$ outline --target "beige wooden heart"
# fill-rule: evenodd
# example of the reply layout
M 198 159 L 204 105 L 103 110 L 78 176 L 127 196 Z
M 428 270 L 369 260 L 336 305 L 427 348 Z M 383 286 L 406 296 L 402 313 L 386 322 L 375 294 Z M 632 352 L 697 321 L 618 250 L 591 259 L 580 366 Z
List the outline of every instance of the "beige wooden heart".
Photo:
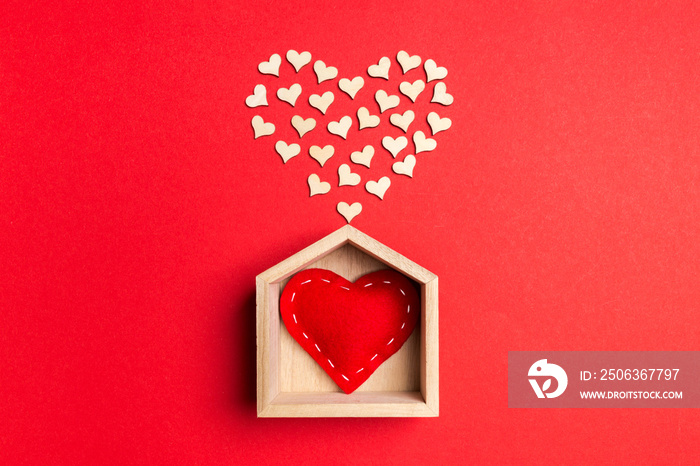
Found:
M 353 218 L 360 214 L 362 210 L 362 205 L 358 202 L 354 202 L 351 206 L 345 202 L 339 202 L 337 205 L 337 211 L 346 219 L 347 223 L 351 222 Z
M 288 160 L 296 156 L 300 153 L 301 149 L 299 144 L 294 143 L 288 145 L 285 141 L 279 140 L 275 145 L 276 150 L 283 160 L 284 163 L 286 164 Z
M 371 180 L 366 183 L 365 187 L 368 192 L 375 195 L 379 198 L 383 200 L 385 194 L 391 184 L 391 179 L 387 176 L 385 176 L 376 181 Z
M 438 103 L 443 105 L 448 106 L 452 104 L 454 100 L 453 96 L 447 93 L 446 88 L 446 84 L 443 82 L 438 82 L 434 88 L 434 95 L 430 102 Z
M 296 83 L 287 88 L 280 88 L 277 92 L 277 96 L 279 100 L 289 103 L 293 107 L 295 106 L 297 98 L 301 95 L 302 89 L 301 84 Z
M 427 82 L 443 79 L 447 76 L 447 69 L 443 67 L 438 67 L 435 61 L 431 59 L 427 59 L 424 65 L 424 70 L 425 68 Z
M 309 98 L 309 104 L 314 107 L 318 109 L 321 113 L 325 115 L 328 108 L 334 101 L 334 95 L 331 91 L 327 91 L 322 95 L 312 94 Z
M 432 134 L 433 135 L 437 134 L 438 132 L 445 131 L 451 127 L 452 123 L 451 119 L 447 118 L 442 118 L 435 112 L 430 112 L 427 117 L 427 120 L 431 128 Z
M 359 127 L 360 130 L 367 128 L 372 128 L 376 127 L 380 124 L 380 120 L 379 116 L 371 115 L 368 109 L 364 107 L 360 107 L 357 112 Z
M 268 106 L 265 85 L 259 84 L 255 86 L 253 94 L 246 98 L 245 102 L 247 106 L 252 108 L 260 106 Z
M 415 114 L 412 110 L 408 110 L 401 114 L 397 113 L 391 115 L 390 119 L 390 123 L 395 126 L 401 129 L 406 133 L 408 130 L 408 128 L 415 118 Z
M 338 186 L 355 186 L 359 184 L 361 180 L 360 174 L 352 173 L 350 167 L 348 164 L 343 164 L 338 168 L 339 182 Z
M 425 83 L 421 80 L 417 80 L 412 83 L 406 82 L 402 82 L 399 87 L 400 91 L 405 95 L 411 99 L 411 101 L 415 103 L 416 99 L 425 88 Z
M 307 181 L 309 185 L 310 191 L 310 197 L 321 194 L 325 194 L 329 192 L 331 188 L 330 183 L 320 181 L 320 177 L 316 174 L 312 174 L 308 177 Z
M 292 116 L 291 122 L 292 126 L 296 129 L 298 133 L 300 138 L 305 134 L 312 130 L 316 127 L 316 123 L 315 119 L 311 118 L 305 119 L 298 115 Z
M 397 59 L 402 69 L 404 75 L 409 71 L 420 66 L 421 62 L 421 58 L 417 55 L 411 56 L 406 52 L 402 50 L 397 53 Z
M 377 64 L 372 65 L 368 68 L 368 72 L 369 76 L 377 78 L 389 79 L 389 71 L 391 64 L 391 60 L 387 57 L 382 57 Z
M 281 63 L 281 58 L 279 54 L 273 54 L 268 61 L 261 62 L 258 67 L 258 70 L 263 74 L 268 74 L 273 75 L 279 77 L 279 70 Z
M 263 136 L 267 136 L 273 134 L 275 130 L 274 123 L 264 122 L 263 118 L 258 115 L 254 115 L 251 122 L 254 130 L 254 138 L 256 139 Z
M 380 112 L 383 113 L 387 110 L 398 106 L 400 102 L 400 98 L 395 95 L 388 95 L 386 91 L 382 90 L 378 90 L 375 94 L 375 98 L 380 108 Z
M 435 149 L 438 143 L 433 139 L 426 137 L 423 131 L 416 131 L 413 136 L 413 140 L 415 147 L 415 153 L 417 154 L 421 152 L 431 151 Z
M 338 121 L 333 121 L 328 124 L 327 128 L 330 133 L 337 135 L 345 139 L 347 138 L 347 134 L 352 124 L 352 119 L 348 116 L 344 116 Z
M 354 99 L 357 93 L 364 85 L 364 80 L 361 76 L 357 76 L 351 80 L 344 78 L 340 79 L 339 83 L 339 87 L 342 91 L 346 93 L 353 99 Z
M 403 175 L 413 178 L 413 170 L 416 163 L 416 159 L 414 155 L 408 153 L 403 161 L 397 161 L 392 165 L 392 169 L 396 174 Z
M 333 156 L 335 151 L 333 145 L 327 145 L 322 148 L 320 146 L 312 145 L 309 149 L 309 155 L 319 163 L 321 167 Z
M 408 143 L 407 137 L 401 136 L 395 139 L 389 136 L 385 136 L 382 140 L 382 146 L 391 153 L 392 157 L 396 159 L 396 157 L 400 151 L 407 147 Z
M 314 64 L 313 68 L 317 76 L 318 84 L 324 81 L 334 79 L 338 76 L 338 72 L 337 68 L 330 66 L 326 66 L 324 62 L 318 59 Z
M 292 64 L 298 74 L 302 67 L 310 63 L 312 57 L 311 56 L 310 52 L 306 51 L 299 53 L 294 50 L 289 50 L 286 55 L 287 60 Z
M 375 153 L 374 147 L 370 145 L 366 145 L 362 151 L 355 151 L 351 153 L 351 161 L 356 164 L 362 165 L 370 169 L 370 164 L 373 157 Z

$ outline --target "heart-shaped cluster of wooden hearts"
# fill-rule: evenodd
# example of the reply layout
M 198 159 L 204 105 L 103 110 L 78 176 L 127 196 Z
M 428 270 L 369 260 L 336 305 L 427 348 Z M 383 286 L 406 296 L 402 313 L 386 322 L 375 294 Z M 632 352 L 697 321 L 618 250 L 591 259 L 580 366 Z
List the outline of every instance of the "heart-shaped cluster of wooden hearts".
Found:
M 450 119 L 439 115 L 435 110 L 453 103 L 453 96 L 448 94 L 444 80 L 448 71 L 430 59 L 423 62 L 419 56 L 402 51 L 395 56 L 402 73 L 400 82 L 395 89 L 377 89 L 377 83 L 389 84 L 392 71 L 392 59 L 384 57 L 367 68 L 368 82 L 361 76 L 339 78 L 338 69 L 317 59 L 311 67 L 307 67 L 312 61 L 311 53 L 289 50 L 285 57 L 294 70 L 296 81 L 304 81 L 304 67 L 315 74 L 311 91 L 305 91 L 299 82 L 281 83 L 274 89 L 259 83 L 245 102 L 251 108 L 270 107 L 273 101 L 268 94 L 275 94 L 279 102 L 290 105 L 294 110 L 291 115 L 271 109 L 264 116 L 257 114 L 252 117 L 253 134 L 256 139 L 279 133 L 280 118 L 285 118 L 296 132 L 293 137 L 286 136 L 275 142 L 274 149 L 285 164 L 304 152 L 319 164 L 319 173 L 310 173 L 307 179 L 310 197 L 330 193 L 332 174 L 322 171 L 327 162 L 334 157 L 344 163 L 337 164 L 337 187 L 354 187 L 363 184 L 367 192 L 382 200 L 392 184 L 392 172 L 374 173 L 372 162 L 380 151 L 392 158 L 391 169 L 395 175 L 412 178 L 419 159 L 416 155 L 436 150 L 437 144 L 434 135 L 450 128 L 452 124 Z M 258 69 L 262 74 L 279 78 L 283 60 L 279 54 L 273 54 L 268 60 L 259 64 Z M 337 211 L 349 222 L 362 211 L 361 202 L 341 202 L 337 204 Z M 373 143 L 360 143 L 349 149 L 346 143 L 367 138 L 353 137 L 368 131 L 372 131 Z M 323 127 L 338 143 L 323 144 L 318 141 L 329 137 L 318 133 Z M 333 106 L 342 110 L 333 116 L 328 112 Z M 299 105 L 301 96 L 308 101 L 308 106 Z M 335 149 L 342 145 L 347 154 Z M 415 128 L 425 124 L 426 131 Z M 337 87 L 328 87 L 337 79 Z

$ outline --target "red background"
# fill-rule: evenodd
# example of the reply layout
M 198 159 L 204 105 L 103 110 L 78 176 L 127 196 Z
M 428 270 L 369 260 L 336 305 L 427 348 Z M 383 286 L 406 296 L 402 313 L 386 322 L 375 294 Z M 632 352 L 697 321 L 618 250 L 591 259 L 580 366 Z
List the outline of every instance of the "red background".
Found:
M 164 464 L 380 462 L 577 463 L 689 463 L 697 460 L 700 428 L 698 410 L 525 410 L 507 409 L 507 350 L 699 350 L 700 196 L 700 9 L 696 2 L 504 2 L 432 2 L 349 2 L 342 6 L 293 2 L 3 2 L 0 11 L 0 463 Z M 415 179 L 396 179 L 383 202 L 357 190 L 365 208 L 353 225 L 440 275 L 440 418 L 428 419 L 255 419 L 254 276 L 345 223 L 333 208 L 339 197 L 309 199 L 304 178 L 314 163 L 282 164 L 269 137 L 254 141 L 245 99 L 257 82 L 271 82 L 255 70 L 258 62 L 289 49 L 306 50 L 350 76 L 363 74 L 370 63 L 403 49 L 450 69 L 446 82 L 456 104 L 443 111 L 453 119 L 453 128 L 437 136 L 438 149 L 418 162 Z

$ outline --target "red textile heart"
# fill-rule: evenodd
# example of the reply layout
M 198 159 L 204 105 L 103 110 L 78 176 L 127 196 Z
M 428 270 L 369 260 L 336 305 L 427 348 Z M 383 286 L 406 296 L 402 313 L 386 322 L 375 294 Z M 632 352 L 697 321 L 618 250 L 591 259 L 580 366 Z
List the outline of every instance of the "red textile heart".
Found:
M 292 336 L 330 376 L 345 393 L 353 393 L 386 360 L 398 351 L 411 334 L 416 325 L 420 308 L 419 296 L 412 283 L 403 275 L 393 270 L 383 270 L 365 275 L 353 283 L 328 270 L 320 269 L 308 269 L 295 274 L 284 288 L 280 301 L 280 313 L 287 329 Z

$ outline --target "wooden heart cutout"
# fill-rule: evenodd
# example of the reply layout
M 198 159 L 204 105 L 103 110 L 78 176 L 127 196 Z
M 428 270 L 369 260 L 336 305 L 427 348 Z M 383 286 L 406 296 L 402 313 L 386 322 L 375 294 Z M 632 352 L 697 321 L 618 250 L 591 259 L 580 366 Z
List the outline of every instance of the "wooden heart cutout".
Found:
M 401 114 L 392 114 L 390 118 L 390 123 L 395 126 L 401 129 L 406 133 L 408 132 L 408 128 L 415 118 L 415 114 L 412 110 L 408 110 Z
M 277 92 L 277 96 L 279 100 L 289 103 L 293 107 L 295 106 L 297 98 L 302 94 L 302 88 L 300 84 L 295 83 L 288 88 L 280 88 Z
M 391 182 L 389 177 L 385 176 L 376 181 L 371 180 L 367 182 L 365 186 L 367 191 L 372 194 L 376 195 L 378 198 L 383 199 L 386 192 L 390 186 Z
M 316 127 L 316 123 L 315 119 L 311 118 L 305 119 L 298 115 L 292 116 L 291 122 L 292 126 L 296 129 L 298 133 L 300 138 L 301 138 L 307 133 L 312 130 Z
M 364 85 L 364 80 L 361 76 L 357 76 L 351 80 L 344 78 L 340 79 L 339 83 L 339 87 L 342 91 L 346 93 L 353 99 L 354 99 L 357 93 Z
M 279 140 L 275 145 L 276 150 L 283 160 L 284 163 L 288 163 L 286 162 L 300 153 L 301 149 L 299 144 L 294 143 L 288 145 L 285 141 Z
M 267 136 L 273 134 L 275 130 L 275 125 L 272 123 L 266 122 L 259 115 L 255 115 L 251 121 L 254 131 L 254 138 L 256 139 L 263 136 Z
M 294 50 L 289 50 L 286 55 L 287 60 L 292 64 L 298 74 L 302 67 L 310 63 L 312 57 L 311 56 L 310 52 L 306 51 L 299 53 Z
M 368 70 L 368 74 L 372 77 L 378 78 L 389 79 L 389 71 L 391 64 L 391 60 L 387 57 L 382 57 L 377 64 L 369 66 Z
M 404 75 L 409 71 L 420 66 L 421 62 L 421 58 L 417 55 L 411 56 L 406 52 L 402 50 L 397 53 L 397 59 L 402 69 Z
M 362 206 L 358 201 L 350 205 L 345 202 L 339 202 L 337 205 L 337 211 L 346 219 L 347 223 L 351 222 L 353 218 L 360 214 L 362 210 Z
M 355 151 L 351 153 L 351 161 L 356 164 L 366 166 L 364 167 L 370 168 L 370 164 L 373 157 L 375 153 L 374 147 L 370 145 L 366 145 L 362 151 Z
M 397 138 L 393 138 L 389 136 L 385 136 L 382 140 L 382 146 L 388 151 L 389 151 L 393 158 L 397 158 L 396 157 L 400 151 L 407 147 L 408 141 L 405 136 L 401 136 Z
M 334 93 L 328 91 L 321 95 L 314 94 L 309 97 L 309 104 L 319 110 L 323 114 L 325 115 L 328 108 L 334 101 Z
M 399 91 L 411 99 L 411 101 L 415 103 L 416 99 L 425 88 L 425 82 L 421 80 L 417 80 L 412 83 L 406 82 L 402 82 L 399 87 Z
M 252 108 L 260 106 L 268 106 L 265 85 L 259 84 L 255 86 L 253 94 L 247 97 L 245 102 L 247 106 Z
M 413 178 L 413 170 L 416 164 L 416 159 L 414 155 L 408 153 L 403 161 L 397 161 L 392 165 L 392 169 L 396 174 L 403 175 Z
M 328 131 L 333 134 L 337 135 L 345 139 L 347 138 L 347 134 L 349 130 L 352 125 L 352 119 L 348 116 L 344 116 L 338 121 L 333 121 L 328 124 Z
M 279 54 L 274 54 L 270 57 L 269 61 L 261 62 L 258 67 L 260 73 L 273 75 L 279 77 L 279 70 L 281 63 L 281 58 Z
M 329 192 L 331 188 L 330 183 L 326 182 L 322 182 L 317 174 L 311 174 L 307 180 L 309 185 L 310 191 L 310 196 L 321 194 L 325 194 Z
M 437 142 L 431 138 L 427 138 L 422 131 L 416 131 L 413 136 L 413 139 L 415 147 L 415 153 L 417 154 L 421 152 L 430 151 L 434 150 L 437 146 Z
M 322 148 L 319 146 L 314 145 L 309 148 L 309 155 L 320 164 L 321 168 L 334 154 L 335 150 L 332 145 L 327 145 Z
M 339 182 L 338 186 L 355 186 L 359 184 L 361 180 L 360 175 L 351 172 L 350 166 L 346 164 L 343 164 L 338 168 Z
M 380 120 L 379 116 L 371 115 L 369 111 L 366 107 L 360 107 L 357 112 L 359 127 L 360 130 L 367 128 L 371 128 L 376 127 L 380 124 Z

